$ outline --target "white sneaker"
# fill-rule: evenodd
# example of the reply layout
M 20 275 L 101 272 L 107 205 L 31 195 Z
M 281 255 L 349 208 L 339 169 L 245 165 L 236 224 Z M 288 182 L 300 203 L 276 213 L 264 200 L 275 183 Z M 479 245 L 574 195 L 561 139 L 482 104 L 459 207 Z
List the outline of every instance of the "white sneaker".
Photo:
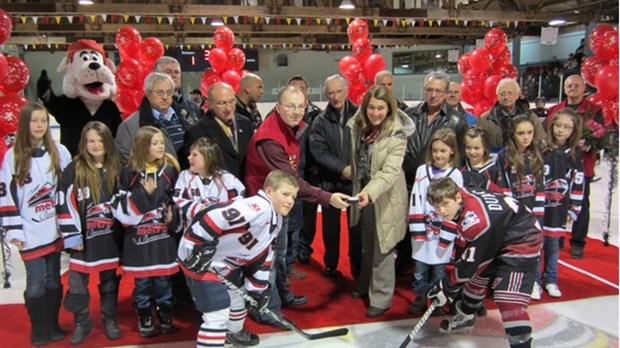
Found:
M 532 290 L 531 299 L 536 300 L 541 300 L 542 290 L 541 286 L 537 283 L 535 283 Z
M 546 284 L 545 288 L 550 296 L 556 298 L 558 298 L 562 296 L 562 294 L 557 284 L 553 283 L 548 283 L 550 284 Z

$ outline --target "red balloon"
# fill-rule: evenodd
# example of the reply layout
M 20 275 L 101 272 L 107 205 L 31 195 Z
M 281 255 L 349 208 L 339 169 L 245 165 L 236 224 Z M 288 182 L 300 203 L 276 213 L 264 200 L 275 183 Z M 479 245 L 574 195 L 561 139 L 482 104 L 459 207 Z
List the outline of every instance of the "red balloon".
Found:
M 0 52 L 0 82 L 4 80 L 8 71 L 8 62 L 6 57 L 4 54 Z
M 210 50 L 208 59 L 211 65 L 216 72 L 222 72 L 226 70 L 227 66 L 228 59 L 227 55 L 223 49 L 219 48 L 214 48 Z
M 8 149 L 8 148 L 4 140 L 5 139 L 0 138 L 0 163 L 2 163 L 3 159 L 5 154 Z
M 6 135 L 15 133 L 18 125 L 19 113 L 22 107 L 28 102 L 26 98 L 20 94 L 14 93 L 8 93 L 0 98 L 0 141 L 4 141 L 2 139 Z
M 618 94 L 619 90 L 618 71 L 618 67 L 607 65 L 600 69 L 595 76 L 595 83 L 597 90 L 597 94 L 600 94 L 603 98 L 608 99 L 617 99 Z
M 617 101 L 614 102 L 610 103 L 609 103 L 602 109 L 603 113 L 604 120 L 605 126 L 608 126 L 613 125 L 618 128 L 619 120 L 619 106 Z
M 590 47 L 595 56 L 599 56 L 599 57 L 603 58 L 601 54 L 603 49 L 605 50 L 604 46 L 606 45 L 605 40 L 605 33 L 611 31 L 615 31 L 617 37 L 617 31 L 612 25 L 608 24 L 598 24 L 592 31 L 589 37 L 589 41 Z
M 17 57 L 13 56 L 9 56 L 7 59 L 7 71 L 5 79 L 0 84 L 2 91 L 6 94 L 11 93 L 15 93 L 19 92 L 25 88 L 28 83 L 30 75 L 28 68 L 24 61 Z
M 352 84 L 359 83 L 363 83 L 364 78 L 363 69 L 360 63 L 353 63 L 346 67 L 344 73 L 343 71 L 343 75 L 350 85 Z
M 497 96 L 496 89 L 498 84 L 501 79 L 502 78 L 498 75 L 491 75 L 485 80 L 484 85 L 484 93 L 486 97 L 489 101 L 493 101 L 497 100 Z
M 468 72 L 471 68 L 470 61 L 469 61 L 471 54 L 471 52 L 469 52 L 464 54 L 459 57 L 457 65 L 458 65 L 458 70 L 461 75 L 463 75 Z
M 603 38 L 602 43 L 598 48 L 597 46 L 597 51 L 596 55 L 603 59 L 609 60 L 618 58 L 618 30 L 609 30 L 603 34 Z
M 368 57 L 372 54 L 372 47 L 369 40 L 366 38 L 360 38 L 355 41 L 352 47 L 352 51 L 353 55 L 359 62 L 363 64 Z
M 477 97 L 477 94 L 473 92 L 467 84 L 463 82 L 460 83 L 461 91 L 461 99 L 467 103 L 467 104 L 474 105 Z
M 507 40 L 506 35 L 504 31 L 498 28 L 493 28 L 486 33 L 484 38 L 485 46 L 489 53 L 494 55 L 502 51 L 503 48 L 506 48 Z
M 4 44 L 9 38 L 11 36 L 12 28 L 12 19 L 5 11 L 0 8 L 0 45 Z
M 516 68 L 511 64 L 505 64 L 501 66 L 499 70 L 499 74 L 501 78 L 509 78 L 516 79 L 518 76 L 518 72 Z
M 238 72 L 234 70 L 229 70 L 225 72 L 224 72 L 221 77 L 222 81 L 227 83 L 232 86 L 235 92 L 239 92 L 240 84 L 240 80 L 241 78 Z
M 217 48 L 223 49 L 225 53 L 226 52 L 230 51 L 234 44 L 235 37 L 233 31 L 229 27 L 225 26 L 221 26 L 216 29 L 213 36 L 213 40 Z
M 479 118 L 482 114 L 491 109 L 493 105 L 493 102 L 485 99 L 484 99 L 477 102 L 473 110 L 473 114 Z
M 129 88 L 134 88 L 141 89 L 144 81 L 143 74 L 142 66 L 139 62 L 134 59 L 122 60 L 117 69 L 116 75 L 116 79 L 118 84 Z
M 116 104 L 123 115 L 123 119 L 127 118 L 130 115 L 137 110 L 143 97 L 143 91 L 139 89 L 122 87 L 123 86 L 118 86 Z
M 220 82 L 220 76 L 215 71 L 211 70 L 205 70 L 201 77 L 201 85 L 200 89 L 203 96 L 207 96 L 208 94 L 209 87 L 215 83 Z
M 369 33 L 367 21 L 360 19 L 355 19 L 348 25 L 347 32 L 350 44 L 355 42 L 361 38 L 368 38 L 368 33 Z
M 360 105 L 367 88 L 364 84 L 356 83 L 349 85 L 347 97 L 355 104 Z
M 141 49 L 142 39 L 140 34 L 138 30 L 131 26 L 122 26 L 116 33 L 115 41 L 122 59 L 125 57 L 137 58 L 139 57 L 135 56 L 141 54 Z
M 501 66 L 511 64 L 511 54 L 510 50 L 506 47 L 505 46 L 503 50 L 491 57 L 490 69 L 493 74 L 499 73 Z
M 374 82 L 375 77 L 377 73 L 385 69 L 385 61 L 382 55 L 378 54 L 371 54 L 366 60 L 363 65 L 363 69 L 365 77 L 369 80 Z
M 243 69 L 239 72 L 241 77 L 243 78 L 246 74 L 250 73 L 252 72 L 245 69 Z
M 602 67 L 606 65 L 606 61 L 597 56 L 592 56 L 587 58 L 582 62 L 581 69 L 581 74 L 584 79 L 588 84 L 592 86 L 596 86 L 595 79 L 596 74 Z
M 347 55 L 343 57 L 342 57 L 339 62 L 339 70 L 342 75 L 345 76 L 345 72 L 349 66 L 355 64 L 359 64 L 359 62 L 356 58 L 351 55 Z
M 232 48 L 228 53 L 228 64 L 230 68 L 235 70 L 238 71 L 242 70 L 243 66 L 244 66 L 246 57 L 244 51 L 238 48 Z
M 607 99 L 603 97 L 600 93 L 594 93 L 592 94 L 586 98 L 589 102 L 601 108 L 602 108 L 605 103 L 606 105 Z
M 141 47 L 142 59 L 143 57 L 144 61 L 148 66 L 153 67 L 155 63 L 160 57 L 164 55 L 165 49 L 164 51 L 164 46 L 160 39 L 153 37 L 148 37 L 142 42 Z
M 490 61 L 490 57 L 489 53 L 486 49 L 482 48 L 477 48 L 470 54 L 469 61 L 471 66 L 471 70 L 477 73 L 481 73 L 486 71 L 489 66 Z

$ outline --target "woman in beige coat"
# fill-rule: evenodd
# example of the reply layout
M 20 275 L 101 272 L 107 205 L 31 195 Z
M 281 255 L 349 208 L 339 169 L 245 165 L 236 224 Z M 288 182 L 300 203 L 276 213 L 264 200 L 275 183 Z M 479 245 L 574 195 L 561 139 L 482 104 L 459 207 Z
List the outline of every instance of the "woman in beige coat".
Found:
M 357 288 L 351 295 L 355 298 L 369 297 L 370 306 L 366 315 L 371 318 L 383 315 L 391 305 L 395 285 L 394 250 L 397 243 L 402 240 L 406 232 L 408 200 L 405 178 L 402 166 L 407 139 L 415 130 L 415 126 L 409 117 L 398 109 L 396 99 L 389 90 L 381 86 L 375 86 L 367 92 L 357 113 L 347 124 L 351 129 L 353 193 L 359 200 L 351 215 L 351 225 L 361 224 L 362 242 L 362 263 Z

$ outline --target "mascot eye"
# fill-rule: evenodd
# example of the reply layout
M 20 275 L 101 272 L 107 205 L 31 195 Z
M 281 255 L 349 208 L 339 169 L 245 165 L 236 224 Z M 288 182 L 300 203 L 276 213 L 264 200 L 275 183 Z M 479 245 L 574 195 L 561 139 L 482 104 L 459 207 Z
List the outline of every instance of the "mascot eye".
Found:
M 87 61 L 89 60 L 88 57 L 84 56 L 83 55 L 82 60 L 86 62 Z

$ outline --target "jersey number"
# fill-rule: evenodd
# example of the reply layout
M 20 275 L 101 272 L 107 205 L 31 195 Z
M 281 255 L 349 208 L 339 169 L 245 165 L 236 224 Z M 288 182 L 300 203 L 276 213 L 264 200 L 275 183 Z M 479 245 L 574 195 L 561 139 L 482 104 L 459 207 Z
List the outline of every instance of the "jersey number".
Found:
M 477 247 L 471 246 L 465 250 L 461 257 L 463 261 L 468 262 L 474 262 L 475 252 L 476 252 L 476 248 Z
M 0 197 L 3 197 L 7 195 L 7 190 L 6 183 L 2 182 L 0 182 Z
M 240 211 L 234 208 L 229 208 L 221 212 L 224 219 L 228 221 L 230 225 L 235 225 L 240 224 L 245 222 L 245 218 L 242 216 Z M 237 240 L 249 250 L 253 248 L 259 241 L 254 237 L 252 233 L 248 231 L 240 236 Z

